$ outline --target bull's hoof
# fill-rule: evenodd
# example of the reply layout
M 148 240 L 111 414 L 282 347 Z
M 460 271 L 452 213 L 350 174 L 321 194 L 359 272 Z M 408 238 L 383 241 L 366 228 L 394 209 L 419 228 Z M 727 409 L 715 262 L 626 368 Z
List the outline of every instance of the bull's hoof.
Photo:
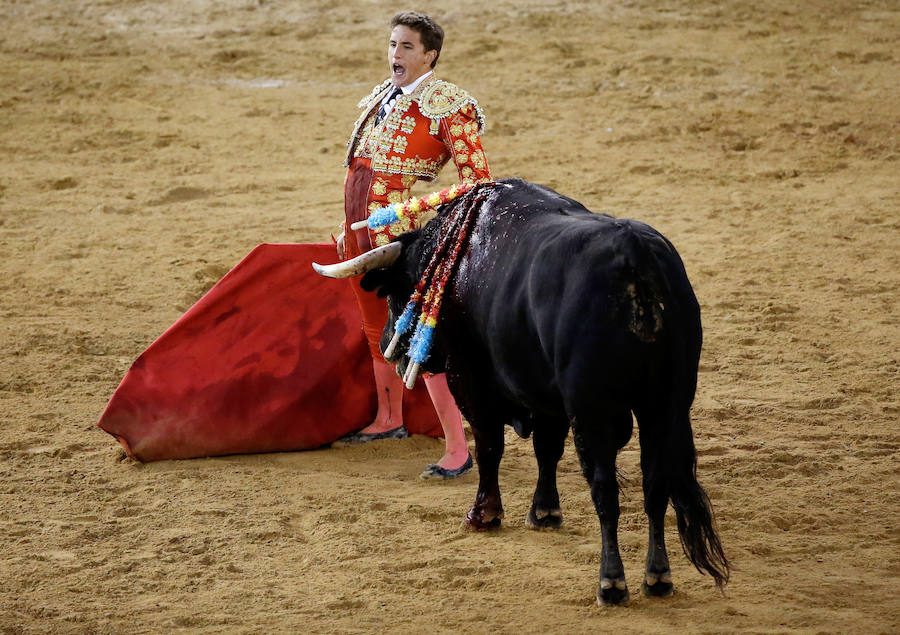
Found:
M 486 522 L 474 522 L 467 517 L 463 524 L 463 528 L 469 531 L 480 532 L 484 532 L 498 529 L 501 525 L 501 519 L 497 518 L 485 523 Z
M 532 506 L 527 515 L 525 521 L 526 526 L 534 530 L 553 529 L 557 529 L 561 527 L 563 522 L 563 516 L 560 508 L 549 509 Z
M 620 605 L 628 602 L 630 595 L 624 578 L 616 580 L 606 578 L 602 578 L 598 588 L 597 599 L 598 606 L 605 606 Z
M 482 532 L 496 529 L 500 527 L 503 516 L 502 509 L 496 514 L 487 514 L 485 510 L 474 507 L 467 513 L 463 526 L 466 530 Z
M 650 597 L 666 597 L 671 596 L 674 592 L 674 585 L 673 585 L 670 572 L 656 574 L 647 572 L 645 576 L 645 580 L 642 585 L 642 590 L 645 596 Z

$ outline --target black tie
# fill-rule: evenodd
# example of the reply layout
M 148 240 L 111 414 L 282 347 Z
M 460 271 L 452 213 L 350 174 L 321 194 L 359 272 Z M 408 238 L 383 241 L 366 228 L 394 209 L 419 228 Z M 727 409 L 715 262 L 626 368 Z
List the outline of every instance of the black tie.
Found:
M 398 95 L 402 93 L 402 89 L 399 87 L 395 87 L 389 95 L 387 100 L 383 100 L 378 112 L 375 123 L 376 125 L 380 123 L 384 118 L 387 112 L 387 106 L 393 102 Z

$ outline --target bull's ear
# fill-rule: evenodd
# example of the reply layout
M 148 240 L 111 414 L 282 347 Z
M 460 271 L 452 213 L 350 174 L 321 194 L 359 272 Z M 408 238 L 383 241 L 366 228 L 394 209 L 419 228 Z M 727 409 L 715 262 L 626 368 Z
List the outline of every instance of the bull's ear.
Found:
M 386 297 L 390 293 L 386 287 L 386 283 L 388 279 L 388 272 L 385 270 L 374 270 L 366 273 L 360 281 L 360 285 L 363 290 L 369 292 L 375 291 L 378 297 Z

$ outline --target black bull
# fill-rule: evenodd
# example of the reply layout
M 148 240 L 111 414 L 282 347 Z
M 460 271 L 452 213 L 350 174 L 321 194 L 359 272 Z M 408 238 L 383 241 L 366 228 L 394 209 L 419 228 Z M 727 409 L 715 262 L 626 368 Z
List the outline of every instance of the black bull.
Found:
M 434 373 L 446 370 L 449 386 L 474 434 L 479 483 L 474 505 L 465 517 L 468 527 L 480 530 L 498 526 L 503 515 L 497 474 L 504 447 L 504 424 L 512 425 L 523 438 L 531 434 L 538 465 L 537 484 L 526 522 L 531 528 L 556 528 L 562 521 L 555 474 L 570 429 L 601 525 L 602 551 L 598 602 L 619 603 L 629 598 L 617 538 L 619 508 L 615 461 L 618 452 L 632 436 L 632 412 L 639 426 L 644 505 L 650 528 L 643 592 L 660 597 L 673 591 L 664 538 L 664 516 L 671 499 L 684 552 L 698 570 L 711 574 L 719 588 L 727 582 L 730 569 L 717 534 L 709 501 L 696 476 L 697 461 L 689 414 L 695 393 L 702 336 L 699 306 L 678 253 L 667 239 L 646 224 L 591 213 L 579 203 L 543 187 L 516 179 L 495 185 L 480 206 L 469 240 L 446 292 L 435 335 L 434 348 L 423 369 Z M 362 280 L 363 288 L 388 297 L 392 315 L 384 331 L 382 351 L 393 334 L 393 321 L 401 312 L 436 246 L 440 229 L 453 207 L 471 201 L 472 193 L 444 207 L 424 229 L 399 236 L 402 249 L 392 264 L 369 271 Z M 410 339 L 406 337 L 391 357 L 403 359 Z

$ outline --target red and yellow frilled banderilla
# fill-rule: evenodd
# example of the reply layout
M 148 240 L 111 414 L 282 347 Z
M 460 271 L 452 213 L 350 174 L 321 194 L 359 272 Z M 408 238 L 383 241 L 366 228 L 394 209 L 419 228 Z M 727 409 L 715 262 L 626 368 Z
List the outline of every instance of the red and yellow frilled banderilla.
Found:
M 450 202 L 471 191 L 478 189 L 479 193 L 455 206 L 441 228 L 436 247 L 404 310 L 394 325 L 394 336 L 384 352 L 385 358 L 391 358 L 401 338 L 416 324 L 407 354 L 410 361 L 403 379 L 407 388 L 412 389 L 421 366 L 429 356 L 445 289 L 458 264 L 459 258 L 477 216 L 476 212 L 486 196 L 485 190 L 494 185 L 493 181 L 475 184 L 459 184 L 424 197 L 390 205 L 373 212 L 366 221 L 355 223 L 350 227 L 355 230 L 366 228 L 373 229 L 394 223 L 404 218 L 414 221 L 420 213 Z

